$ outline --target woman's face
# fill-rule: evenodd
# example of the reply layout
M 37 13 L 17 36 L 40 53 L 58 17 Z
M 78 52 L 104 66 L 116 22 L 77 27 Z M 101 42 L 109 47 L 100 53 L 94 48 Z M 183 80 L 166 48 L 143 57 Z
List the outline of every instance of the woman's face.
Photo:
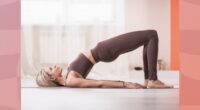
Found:
M 49 75 L 54 77 L 55 78 L 63 76 L 62 75 L 62 68 L 61 67 L 54 65 L 56 66 L 44 67 L 45 70 Z

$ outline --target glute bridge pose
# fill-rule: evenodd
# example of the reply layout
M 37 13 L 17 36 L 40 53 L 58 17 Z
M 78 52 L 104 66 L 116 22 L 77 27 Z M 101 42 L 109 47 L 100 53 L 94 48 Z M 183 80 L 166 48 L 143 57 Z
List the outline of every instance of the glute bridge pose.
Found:
M 157 76 L 157 68 L 158 46 L 159 40 L 158 35 L 156 30 L 150 29 L 152 30 L 142 30 L 130 32 L 110 38 L 99 42 L 97 44 L 95 47 L 85 52 L 80 52 L 78 56 L 71 62 L 67 68 L 67 74 L 65 75 L 62 74 L 64 68 L 58 67 L 60 66 L 43 67 L 39 72 L 37 75 L 36 79 L 36 83 L 40 86 L 44 87 L 57 86 L 75 87 L 80 88 L 131 88 L 135 89 L 140 88 L 138 89 L 145 88 L 171 88 L 174 86 L 172 85 L 168 85 L 159 80 Z M 115 81 L 109 80 L 100 80 L 88 79 L 86 78 L 88 74 L 94 65 L 99 62 L 111 62 L 115 60 L 120 55 L 134 50 L 140 46 L 144 46 L 143 51 L 144 78 L 144 84 L 140 84 L 135 82 Z

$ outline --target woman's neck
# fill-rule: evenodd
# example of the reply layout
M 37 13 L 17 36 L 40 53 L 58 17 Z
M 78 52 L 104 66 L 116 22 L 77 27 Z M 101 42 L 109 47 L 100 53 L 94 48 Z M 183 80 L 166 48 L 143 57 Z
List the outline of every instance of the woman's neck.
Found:
M 65 81 L 65 76 L 61 75 L 63 76 L 57 78 L 56 81 L 63 86 L 65 86 L 66 82 L 65 83 L 66 79 Z

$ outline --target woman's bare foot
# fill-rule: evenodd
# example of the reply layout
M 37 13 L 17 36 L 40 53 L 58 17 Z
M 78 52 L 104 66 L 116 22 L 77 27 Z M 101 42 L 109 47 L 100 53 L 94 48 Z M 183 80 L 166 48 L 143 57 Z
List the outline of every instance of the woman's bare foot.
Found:
M 170 85 L 166 84 L 159 80 L 149 80 L 147 86 L 147 88 L 173 88 L 173 85 Z

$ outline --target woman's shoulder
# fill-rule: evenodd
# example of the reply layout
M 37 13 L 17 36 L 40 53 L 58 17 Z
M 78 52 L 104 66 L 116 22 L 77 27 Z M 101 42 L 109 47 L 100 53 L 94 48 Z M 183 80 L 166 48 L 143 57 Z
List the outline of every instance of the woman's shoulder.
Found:
M 83 79 L 82 75 L 77 72 L 73 70 L 69 70 L 71 71 L 68 71 L 67 75 L 65 77 L 65 86 L 70 87 L 70 82 L 76 80 L 74 79 L 79 78 Z
M 66 79 L 71 78 L 83 78 L 83 77 L 80 73 L 73 70 L 69 70 L 71 71 L 68 71 L 66 78 Z

